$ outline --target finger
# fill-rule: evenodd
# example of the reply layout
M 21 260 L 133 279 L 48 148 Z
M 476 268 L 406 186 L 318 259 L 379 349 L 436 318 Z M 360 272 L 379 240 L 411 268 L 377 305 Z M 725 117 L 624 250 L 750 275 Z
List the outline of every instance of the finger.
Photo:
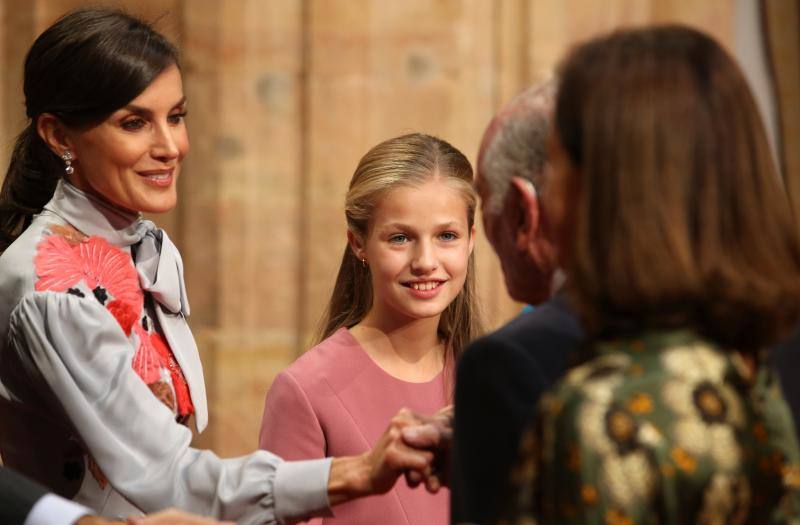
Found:
M 427 422 L 431 418 L 426 417 L 404 408 L 399 411 L 391 420 L 391 426 L 398 428 L 403 428 L 412 425 L 419 425 Z
M 406 480 L 407 485 L 411 488 L 415 488 L 422 483 L 423 479 L 422 475 L 417 471 L 406 471 L 404 475 Z
M 434 457 L 433 453 L 429 451 L 415 449 L 407 446 L 401 443 L 398 443 L 387 450 L 386 459 L 387 466 L 392 469 L 397 471 L 406 470 L 415 470 L 424 473 L 429 469 Z
M 441 431 L 433 425 L 428 424 L 424 425 L 418 425 L 406 427 L 402 429 L 401 434 L 404 442 L 410 446 L 420 448 L 433 448 L 437 447 L 441 444 L 443 436 Z
M 454 405 L 451 404 L 441 409 L 434 414 L 434 417 L 440 417 L 448 419 L 452 419 L 454 415 Z
M 425 485 L 427 490 L 432 493 L 437 493 L 440 489 L 442 485 L 440 480 L 438 476 L 433 475 L 425 479 Z

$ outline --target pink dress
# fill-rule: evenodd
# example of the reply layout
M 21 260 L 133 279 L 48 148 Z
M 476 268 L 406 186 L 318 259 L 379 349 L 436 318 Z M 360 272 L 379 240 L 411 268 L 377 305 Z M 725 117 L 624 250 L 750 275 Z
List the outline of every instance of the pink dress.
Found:
M 347 329 L 342 328 L 302 356 L 277 376 L 267 395 L 260 434 L 260 446 L 288 460 L 296 460 L 360 454 L 373 447 L 393 416 L 403 407 L 430 415 L 448 404 L 452 387 L 452 362 L 447 370 L 426 383 L 410 383 L 391 376 L 374 362 Z M 443 488 L 436 496 L 428 493 L 422 488 L 410 489 L 401 477 L 389 493 L 353 501 L 334 507 L 334 517 L 313 519 L 309 524 L 386 525 L 444 525 L 449 523 L 449 491 Z

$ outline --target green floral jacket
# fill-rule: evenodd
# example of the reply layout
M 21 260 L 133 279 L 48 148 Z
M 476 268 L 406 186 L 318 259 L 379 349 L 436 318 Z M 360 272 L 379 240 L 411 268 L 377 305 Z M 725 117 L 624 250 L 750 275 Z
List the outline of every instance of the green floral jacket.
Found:
M 562 382 L 541 400 L 539 416 L 521 442 L 521 458 L 511 477 L 516 490 L 503 523 L 523 524 L 580 523 L 620 525 L 682 523 L 728 524 L 733 523 L 795 523 L 800 513 L 800 454 L 791 416 L 776 380 L 765 366 L 755 376 L 737 354 L 726 352 L 685 330 L 651 334 L 639 339 L 598 343 L 593 347 L 595 358 L 571 370 Z

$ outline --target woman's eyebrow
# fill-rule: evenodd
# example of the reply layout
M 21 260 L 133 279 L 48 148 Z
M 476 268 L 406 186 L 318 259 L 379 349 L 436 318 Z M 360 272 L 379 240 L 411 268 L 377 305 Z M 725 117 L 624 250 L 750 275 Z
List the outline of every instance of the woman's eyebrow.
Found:
M 134 104 L 129 104 L 122 108 L 135 113 L 148 116 L 152 116 L 153 112 L 151 109 L 141 106 Z M 178 101 L 172 105 L 172 109 L 183 106 L 186 102 L 186 96 L 184 96 Z

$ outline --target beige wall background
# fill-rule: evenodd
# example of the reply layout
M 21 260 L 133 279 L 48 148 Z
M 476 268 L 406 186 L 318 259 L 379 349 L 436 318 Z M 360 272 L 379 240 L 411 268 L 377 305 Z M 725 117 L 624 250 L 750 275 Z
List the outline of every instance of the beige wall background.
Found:
M 180 180 L 180 204 L 173 213 L 157 218 L 183 252 L 192 311 L 191 323 L 205 364 L 212 422 L 197 444 L 227 456 L 255 449 L 264 396 L 273 376 L 306 349 L 329 294 L 346 240 L 342 206 L 346 185 L 360 156 L 371 146 L 388 137 L 419 130 L 445 137 L 474 160 L 482 130 L 498 106 L 525 87 L 546 78 L 570 44 L 617 26 L 678 20 L 707 30 L 728 47 L 732 41 L 735 0 L 402 0 L 129 0 L 92 3 L 119 6 L 153 21 L 182 48 L 192 148 Z M 5 167 L 12 139 L 24 124 L 20 71 L 24 54 L 36 35 L 66 11 L 85 3 L 77 0 L 4 0 L 0 5 L 0 163 Z M 507 296 L 497 261 L 480 231 L 477 249 L 479 286 L 487 320 L 494 327 L 506 321 L 520 309 Z

